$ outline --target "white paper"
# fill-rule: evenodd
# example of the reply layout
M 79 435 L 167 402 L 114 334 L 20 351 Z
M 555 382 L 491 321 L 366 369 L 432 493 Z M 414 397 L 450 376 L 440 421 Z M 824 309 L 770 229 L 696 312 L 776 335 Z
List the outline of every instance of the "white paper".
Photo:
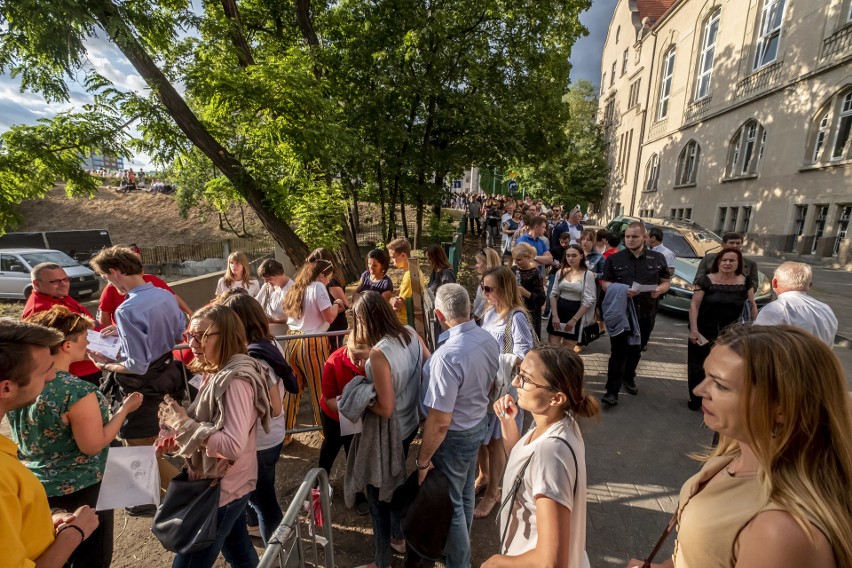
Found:
M 196 374 L 189 380 L 189 384 L 199 390 L 201 389 L 203 380 L 203 375 L 201 374 Z
M 699 333 L 697 340 L 697 345 L 702 346 L 709 344 L 709 340 L 705 338 L 702 334 Z
M 639 292 L 654 292 L 658 285 L 642 285 L 635 282 L 631 286 L 631 290 Z
M 363 425 L 362 419 L 360 418 L 354 423 L 347 418 L 342 413 L 338 413 L 339 417 L 341 436 L 343 436 L 361 433 Z M 336 397 L 339 405 L 340 397 Z
M 110 447 L 96 507 L 98 511 L 117 509 L 133 506 L 151 504 L 158 506 L 160 501 L 160 478 L 154 446 L 135 446 L 133 447 Z
M 120 342 L 118 336 L 104 336 L 99 332 L 90 329 L 86 332 L 89 343 L 87 350 L 98 353 L 114 361 L 118 358 L 120 347 Z

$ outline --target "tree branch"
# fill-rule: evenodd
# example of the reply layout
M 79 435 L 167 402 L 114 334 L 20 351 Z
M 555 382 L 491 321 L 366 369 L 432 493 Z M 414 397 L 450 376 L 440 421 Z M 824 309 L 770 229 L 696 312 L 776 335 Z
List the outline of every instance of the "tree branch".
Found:
M 230 20 L 229 33 L 232 43 L 236 49 L 238 59 L 240 66 L 244 69 L 255 64 L 250 47 L 246 39 L 238 8 L 235 0 L 221 0 L 225 16 Z

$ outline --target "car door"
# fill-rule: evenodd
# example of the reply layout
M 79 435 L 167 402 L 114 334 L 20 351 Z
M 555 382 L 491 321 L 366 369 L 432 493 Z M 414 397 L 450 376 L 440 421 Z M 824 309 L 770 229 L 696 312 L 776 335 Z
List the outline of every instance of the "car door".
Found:
M 0 297 L 21 299 L 25 297 L 24 290 L 30 286 L 30 276 L 29 271 L 17 255 L 5 253 L 0 253 Z

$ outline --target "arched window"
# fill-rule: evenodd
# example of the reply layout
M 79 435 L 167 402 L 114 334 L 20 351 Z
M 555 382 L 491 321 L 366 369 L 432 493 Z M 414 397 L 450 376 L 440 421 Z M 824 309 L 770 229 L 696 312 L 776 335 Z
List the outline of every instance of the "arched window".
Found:
M 751 176 L 756 174 L 763 157 L 766 139 L 766 132 L 760 123 L 754 120 L 750 120 L 743 124 L 732 137 L 730 143 L 726 177 L 733 178 Z
M 645 191 L 656 191 L 658 186 L 659 172 L 659 157 L 656 153 L 651 156 L 646 165 L 645 176 L 646 181 L 645 184 Z
M 719 8 L 714 11 L 705 21 L 703 28 L 701 48 L 698 63 L 698 69 L 694 100 L 699 100 L 705 98 L 710 94 L 710 90 L 715 54 L 716 44 L 720 21 L 721 9 Z
M 676 185 L 681 186 L 694 184 L 696 183 L 698 164 L 700 157 L 700 145 L 694 140 L 690 140 L 683 149 L 678 158 L 677 166 Z
M 667 116 L 668 112 L 675 58 L 675 48 L 671 47 L 666 53 L 664 57 L 661 72 L 661 80 L 656 121 L 664 120 Z
M 852 89 L 846 88 L 833 97 L 816 115 L 812 127 L 812 132 L 809 138 L 808 157 L 811 163 L 828 163 L 852 158 L 850 154 L 850 146 L 852 139 Z

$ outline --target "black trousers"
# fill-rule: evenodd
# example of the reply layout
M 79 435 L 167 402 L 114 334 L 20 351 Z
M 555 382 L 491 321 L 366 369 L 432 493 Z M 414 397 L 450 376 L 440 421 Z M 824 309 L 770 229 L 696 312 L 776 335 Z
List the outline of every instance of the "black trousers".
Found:
M 629 332 L 624 332 L 615 336 L 610 336 L 611 352 L 608 364 L 606 390 L 607 394 L 618 394 L 623 384 L 635 384 L 636 369 L 641 358 L 642 349 L 647 345 L 655 320 L 656 313 L 652 315 L 638 318 L 641 338 L 641 344 L 632 346 L 628 344 Z
M 100 523 L 93 533 L 74 550 L 67 563 L 70 568 L 110 568 L 113 551 L 113 539 L 114 531 L 113 522 L 114 514 L 112 510 L 96 512 Z M 60 508 L 72 513 L 78 508 L 84 505 L 88 505 L 95 508 L 101 484 L 100 482 L 67 495 L 48 497 L 48 502 L 51 508 Z
M 466 217 L 468 230 L 468 234 L 474 234 L 478 235 L 481 231 L 481 222 L 479 217 L 474 218 Z M 476 224 L 476 229 L 474 233 L 474 223 Z
M 694 394 L 693 391 L 705 378 L 705 374 L 703 365 L 711 350 L 713 343 L 712 341 L 703 346 L 700 346 L 687 340 L 688 351 L 687 355 L 688 369 L 688 391 L 689 399 L 696 405 L 701 403 L 702 398 Z
M 348 454 L 353 435 L 341 436 L 339 422 L 326 414 L 325 411 L 321 411 L 320 415 L 324 437 L 320 450 L 319 463 L 319 467 L 325 469 L 329 475 L 335 460 L 342 446 L 347 456 Z

